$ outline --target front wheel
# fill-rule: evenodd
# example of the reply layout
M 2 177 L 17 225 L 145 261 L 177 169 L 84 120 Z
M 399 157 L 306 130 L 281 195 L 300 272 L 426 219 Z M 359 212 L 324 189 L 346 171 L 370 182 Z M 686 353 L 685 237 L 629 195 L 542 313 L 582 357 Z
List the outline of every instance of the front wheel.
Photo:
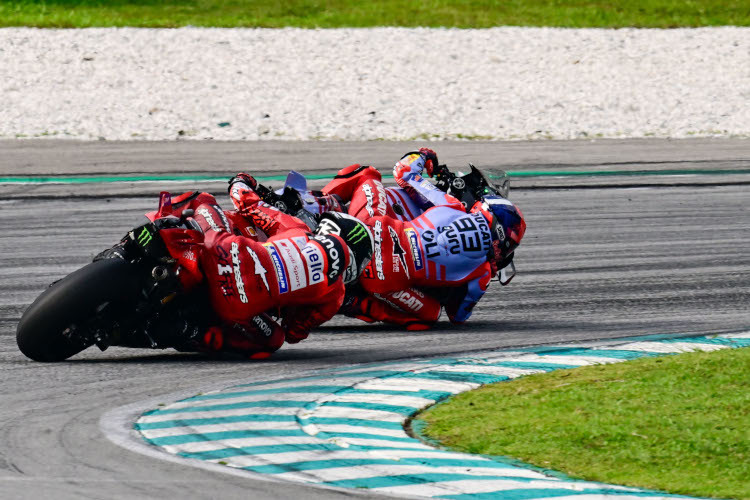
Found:
M 52 362 L 65 360 L 92 345 L 94 341 L 82 330 L 105 304 L 114 303 L 119 307 L 134 305 L 138 298 L 139 290 L 138 274 L 132 264 L 120 259 L 106 259 L 93 262 L 74 272 L 47 288 L 25 311 L 18 325 L 16 334 L 18 347 L 25 356 L 36 361 Z

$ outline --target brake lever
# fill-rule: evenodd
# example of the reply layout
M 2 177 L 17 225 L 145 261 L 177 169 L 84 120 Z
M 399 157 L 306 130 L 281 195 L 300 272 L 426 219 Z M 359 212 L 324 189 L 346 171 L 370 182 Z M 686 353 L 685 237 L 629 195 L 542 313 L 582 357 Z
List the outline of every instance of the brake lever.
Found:
M 456 175 L 449 171 L 447 165 L 443 164 L 438 165 L 433 173 L 433 176 L 436 180 L 435 186 L 442 191 L 447 192 L 457 177 Z

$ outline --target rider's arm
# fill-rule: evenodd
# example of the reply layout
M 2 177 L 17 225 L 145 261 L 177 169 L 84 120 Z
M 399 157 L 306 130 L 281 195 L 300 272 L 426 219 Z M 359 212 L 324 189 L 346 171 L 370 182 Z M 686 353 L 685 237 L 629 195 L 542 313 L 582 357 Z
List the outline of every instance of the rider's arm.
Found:
M 268 205 L 259 203 L 253 207 L 242 212 L 242 215 L 249 219 L 252 223 L 270 237 L 290 230 L 299 230 L 309 233 L 310 229 L 303 221 L 296 217 L 284 213 L 275 208 Z
M 434 152 L 423 147 L 420 151 L 408 153 L 398 161 L 394 167 L 393 175 L 396 181 L 423 210 L 435 206 L 449 206 L 463 210 L 462 204 L 454 197 L 440 190 L 421 175 L 427 166 L 429 175 L 432 169 L 432 165 L 438 163 Z
M 479 269 L 479 276 L 470 281 L 466 285 L 466 293 L 464 297 L 452 304 L 446 305 L 446 311 L 452 323 L 462 323 L 468 320 L 476 303 L 481 299 L 488 287 L 491 277 L 491 271 L 488 263 Z
M 230 198 L 235 208 L 238 212 L 242 213 L 257 206 L 262 201 L 260 196 L 256 191 L 258 183 L 251 175 L 244 173 L 240 173 L 230 179 L 228 189 Z

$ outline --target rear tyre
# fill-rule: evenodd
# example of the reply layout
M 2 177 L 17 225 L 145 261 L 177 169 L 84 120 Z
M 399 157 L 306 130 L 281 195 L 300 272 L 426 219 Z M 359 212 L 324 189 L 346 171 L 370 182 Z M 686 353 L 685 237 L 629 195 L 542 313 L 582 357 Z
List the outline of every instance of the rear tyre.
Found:
M 139 286 L 138 273 L 133 265 L 121 259 L 106 259 L 91 263 L 74 272 L 47 288 L 29 307 L 24 313 L 18 325 L 16 334 L 18 347 L 24 355 L 33 360 L 47 362 L 62 361 L 89 347 L 94 342 L 83 335 L 67 335 L 66 330 L 83 327 L 96 313 L 98 308 L 107 303 L 113 302 L 120 306 L 134 305 L 138 298 Z

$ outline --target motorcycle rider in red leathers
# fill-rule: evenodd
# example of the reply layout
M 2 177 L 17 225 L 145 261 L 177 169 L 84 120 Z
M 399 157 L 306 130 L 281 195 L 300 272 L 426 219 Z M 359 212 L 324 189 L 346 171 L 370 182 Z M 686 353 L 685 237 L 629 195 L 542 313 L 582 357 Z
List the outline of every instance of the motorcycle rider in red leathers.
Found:
M 526 225 L 520 210 L 506 199 L 499 196 L 487 196 L 470 208 L 468 214 L 457 199 L 439 190 L 420 175 L 425 170 L 430 174 L 438 166 L 437 155 L 431 149 L 423 148 L 416 152 L 408 153 L 394 166 L 394 178 L 424 212 L 412 220 L 400 221 L 387 201 L 380 174 L 375 168 L 357 164 L 344 168 L 322 191 L 350 202 L 348 213 L 367 223 L 372 229 L 375 247 L 372 260 L 361 276 L 359 282 L 368 295 L 351 300 L 343 309 L 346 313 L 367 321 L 383 321 L 402 325 L 411 330 L 426 329 L 440 317 L 441 301 L 423 292 L 424 288 L 441 288 L 441 294 L 450 298 L 443 301 L 451 322 L 462 323 L 470 317 L 474 305 L 479 301 L 496 273 L 511 262 L 514 251 L 523 237 Z
M 235 351 L 258 354 L 250 357 L 267 357 L 285 342 L 295 343 L 305 339 L 311 329 L 331 319 L 340 308 L 345 294 L 345 276 L 352 280 L 367 263 L 372 252 L 371 235 L 364 224 L 344 214 L 324 214 L 322 219 L 330 221 L 326 228 L 336 227 L 341 234 L 326 233 L 325 227 L 313 235 L 302 221 L 268 206 L 257 204 L 240 214 L 262 230 L 270 237 L 263 243 L 242 235 L 228 219 L 211 195 L 203 193 L 181 206 L 179 197 L 174 201 L 182 209 L 194 207 L 194 218 L 204 232 L 204 239 L 198 260 L 207 285 L 211 306 L 223 324 L 209 328 L 194 347 L 206 351 Z M 250 190 L 239 177 L 231 181 L 230 191 Z M 283 319 L 280 326 L 268 314 L 270 310 Z

